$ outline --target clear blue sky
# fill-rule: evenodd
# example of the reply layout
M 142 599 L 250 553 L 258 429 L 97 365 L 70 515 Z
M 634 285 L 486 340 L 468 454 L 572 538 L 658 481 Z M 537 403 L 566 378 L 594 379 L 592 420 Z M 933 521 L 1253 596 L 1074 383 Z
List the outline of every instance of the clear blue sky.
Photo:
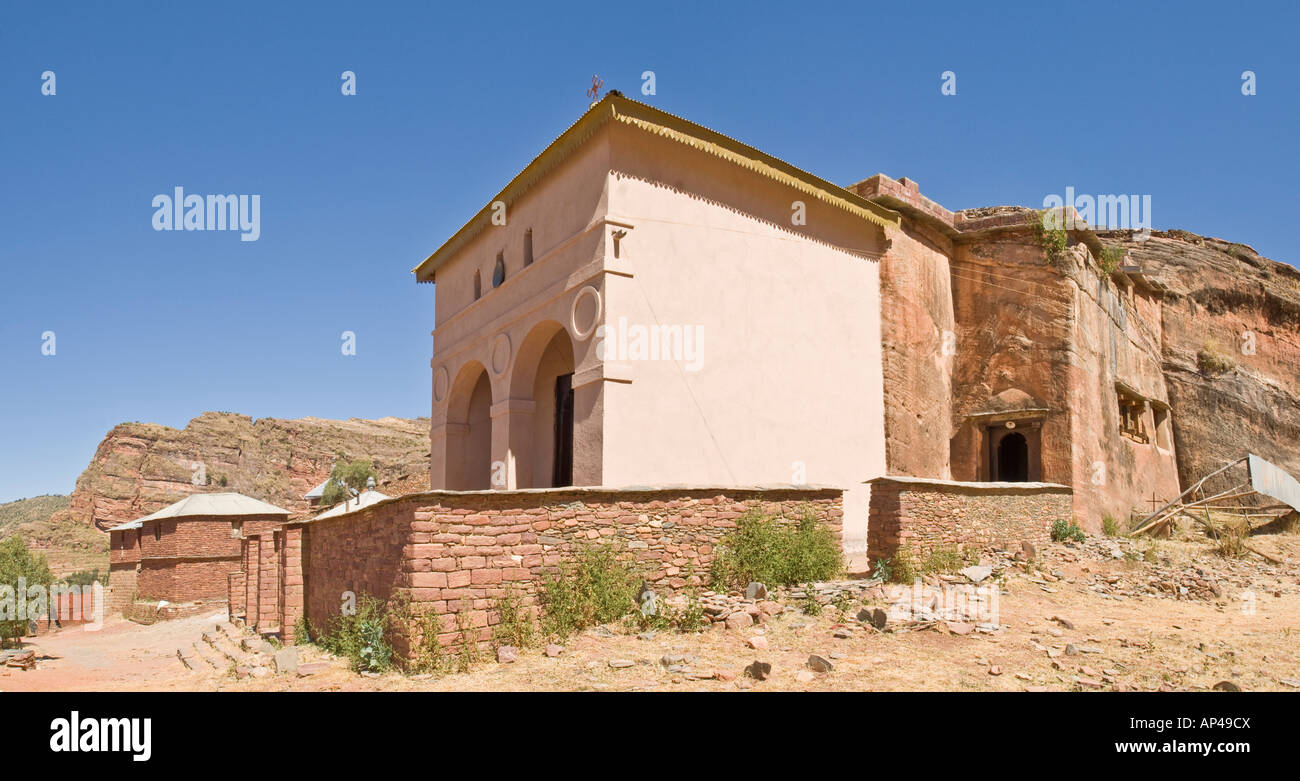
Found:
M 740 139 L 841 185 L 881 172 L 916 179 L 928 196 L 953 209 L 999 204 L 1039 205 L 1052 192 L 1151 194 L 1155 228 L 1181 228 L 1251 244 L 1267 256 L 1296 263 L 1295 204 L 1288 191 L 1300 181 L 1295 144 L 1300 115 L 1299 15 L 1294 5 L 1041 3 L 952 3 L 844 5 L 671 3 L 619 4 L 467 3 L 444 9 L 421 3 L 5 3 L 0 13 L 0 501 L 49 492 L 68 493 L 107 429 L 124 420 L 181 426 L 204 410 L 230 410 L 258 417 L 428 415 L 433 290 L 415 284 L 408 270 L 433 250 L 585 109 L 591 74 L 630 95 Z M 243 243 L 231 232 L 155 232 L 151 199 L 180 185 L 190 193 L 260 194 L 261 240 Z M 343 70 L 357 73 L 357 96 L 339 94 Z M 940 73 L 957 75 L 957 96 L 940 95 Z M 1258 95 L 1241 95 L 1241 72 L 1257 74 Z M 656 73 L 657 95 L 642 98 L 640 74 Z M 357 334 L 357 356 L 342 356 L 340 334 Z M 57 95 L 41 95 L 41 73 L 55 71 Z M 44 331 L 56 332 L 56 356 L 40 353 Z

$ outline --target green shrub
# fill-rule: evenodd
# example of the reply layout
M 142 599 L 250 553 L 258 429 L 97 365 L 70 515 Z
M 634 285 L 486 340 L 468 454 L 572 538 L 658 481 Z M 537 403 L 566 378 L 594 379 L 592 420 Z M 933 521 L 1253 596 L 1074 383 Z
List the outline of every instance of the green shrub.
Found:
M 823 607 L 816 597 L 816 593 L 811 582 L 805 585 L 805 594 L 802 605 L 802 609 L 805 614 L 812 616 L 817 616 L 821 614 Z
M 508 646 L 523 648 L 532 646 L 536 638 L 536 629 L 523 604 L 522 598 L 512 589 L 508 589 L 505 594 L 496 600 L 494 606 L 498 619 L 492 630 L 493 645 L 497 647 Z
M 457 657 L 457 672 L 467 672 L 482 658 L 478 644 L 479 633 L 472 623 L 471 602 L 467 599 L 462 601 L 461 608 L 457 613 L 456 618 L 457 630 L 459 634 L 460 645 Z
M 1029 215 L 1029 222 L 1035 238 L 1044 252 L 1045 257 L 1049 264 L 1057 267 L 1064 256 L 1065 251 L 1068 246 L 1068 234 L 1063 225 L 1065 211 L 1059 209 L 1033 212 Z
M 888 557 L 877 558 L 873 564 L 873 569 L 870 577 L 873 579 L 888 582 L 893 580 L 892 558 Z
M 410 667 L 416 673 L 440 673 L 447 671 L 449 662 L 438 636 L 442 628 L 440 617 L 435 611 L 427 610 L 413 617 L 410 623 L 413 656 Z
M 689 633 L 702 630 L 707 624 L 701 602 L 695 589 L 689 589 L 686 594 L 687 598 L 686 606 L 673 616 L 673 623 L 678 631 Z
M 8 586 L 17 591 L 19 577 L 24 578 L 28 587 L 35 585 L 48 587 L 53 581 L 53 577 L 43 554 L 32 556 L 22 538 L 14 536 L 0 542 L 0 584 Z M 28 619 L 0 620 L 0 647 L 13 643 L 26 634 L 28 627 Z M 26 595 L 15 595 L 10 607 L 16 610 L 19 600 L 27 599 L 28 610 L 42 610 Z M 47 600 L 44 607 L 48 607 Z
M 1079 542 L 1083 542 L 1086 536 L 1082 529 L 1072 520 L 1068 522 L 1058 518 L 1053 524 L 1051 531 L 1051 540 L 1058 542 L 1071 540 Z
M 765 516 L 756 510 L 749 510 L 737 520 L 737 527 L 722 540 L 711 568 L 711 579 L 717 588 L 743 588 L 753 580 L 772 586 L 787 586 L 802 582 L 830 580 L 843 572 L 843 561 L 840 544 L 831 530 L 818 523 L 809 513 L 796 524 Z
M 332 618 L 327 629 L 318 640 L 317 644 L 330 652 L 348 659 L 352 668 L 357 671 L 384 672 L 392 667 L 392 648 L 387 638 L 389 619 L 387 604 L 367 594 L 361 594 L 357 601 L 355 612 L 351 615 L 341 614 Z
M 1118 269 L 1127 254 L 1124 249 L 1120 247 L 1104 247 L 1097 258 L 1098 265 L 1103 272 L 1108 275 L 1114 272 Z
M 966 558 L 954 547 L 940 547 L 930 551 L 920 568 L 922 573 L 926 574 L 939 573 L 951 573 L 956 572 L 968 564 Z
M 617 550 L 608 544 L 580 547 L 572 560 L 562 566 L 559 573 L 544 580 L 540 594 L 542 609 L 542 632 L 549 638 L 561 639 L 588 627 L 617 620 L 625 616 L 635 607 L 636 579 L 632 568 L 619 560 Z
M 1113 537 L 1120 536 L 1121 532 L 1119 523 L 1115 517 L 1109 514 L 1103 516 L 1102 522 L 1104 535 L 1108 537 Z
M 910 550 L 900 547 L 892 558 L 891 563 L 891 571 L 892 577 L 891 582 L 909 584 L 919 577 L 921 573 Z

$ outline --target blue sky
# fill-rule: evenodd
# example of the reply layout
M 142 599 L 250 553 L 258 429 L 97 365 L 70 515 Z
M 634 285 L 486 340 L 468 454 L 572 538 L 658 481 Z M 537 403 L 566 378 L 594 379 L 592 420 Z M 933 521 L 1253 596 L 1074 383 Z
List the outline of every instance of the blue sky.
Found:
M 1291 188 L 1300 178 L 1295 142 L 1300 111 L 1295 5 L 1170 3 L 1135 9 L 1130 3 L 926 4 L 914 9 L 880 4 L 570 4 L 283 3 L 5 3 L 0 17 L 0 501 L 70 490 L 107 429 L 126 420 L 181 426 L 206 409 L 283 417 L 427 416 L 434 291 L 415 284 L 409 272 L 585 109 L 592 74 L 630 95 L 725 133 L 843 185 L 879 172 L 916 179 L 926 194 L 952 209 L 999 204 L 1041 205 L 1045 195 L 1062 192 L 1151 194 L 1154 228 L 1181 228 L 1250 244 L 1273 259 L 1297 262 Z M 178 186 L 189 193 L 260 194 L 261 237 L 246 243 L 234 232 L 154 232 L 152 198 Z M 344 70 L 357 73 L 357 95 L 339 94 Z M 957 95 L 940 95 L 941 72 L 956 73 Z M 657 95 L 639 95 L 644 70 L 655 71 Z M 1242 71 L 1256 73 L 1258 95 L 1241 95 Z M 356 356 L 339 351 L 343 331 L 356 332 Z M 41 95 L 42 72 L 55 72 L 56 95 Z M 45 331 L 55 332 L 56 355 L 41 354 Z

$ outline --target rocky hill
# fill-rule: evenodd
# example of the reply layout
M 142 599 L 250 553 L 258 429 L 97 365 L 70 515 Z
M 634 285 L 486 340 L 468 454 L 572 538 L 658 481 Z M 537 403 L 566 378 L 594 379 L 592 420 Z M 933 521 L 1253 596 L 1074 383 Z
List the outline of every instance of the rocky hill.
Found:
M 1099 233 L 1105 243 L 1120 242 L 1129 252 L 1130 259 L 1165 292 L 1161 310 L 1164 371 L 1174 415 L 1174 429 L 1180 481 L 1185 486 L 1230 460 L 1251 451 L 1300 476 L 1300 269 L 1262 257 L 1248 246 L 1180 231 L 1155 232 L 1145 241 L 1137 241 L 1131 232 L 1112 231 Z
M 310 417 L 290 420 L 265 418 L 254 421 L 248 416 L 222 412 L 205 412 L 180 430 L 151 423 L 124 423 L 111 429 L 100 444 L 91 462 L 78 479 L 68 507 L 54 514 L 54 522 L 71 521 L 103 529 L 146 515 L 195 492 L 235 491 L 283 507 L 296 516 L 307 514 L 308 504 L 302 496 L 327 477 L 338 454 L 371 460 L 381 484 L 392 480 L 419 481 L 428 471 L 428 419 L 329 420 Z

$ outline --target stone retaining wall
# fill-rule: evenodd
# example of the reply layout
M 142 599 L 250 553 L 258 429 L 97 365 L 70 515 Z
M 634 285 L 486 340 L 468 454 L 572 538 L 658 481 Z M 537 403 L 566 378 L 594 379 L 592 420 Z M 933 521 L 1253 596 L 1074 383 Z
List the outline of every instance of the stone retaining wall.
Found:
M 1073 518 L 1072 491 L 1068 486 L 1045 483 L 977 483 L 890 476 L 871 480 L 871 502 L 868 529 L 868 555 L 873 565 L 878 558 L 891 558 L 901 547 L 922 556 L 936 549 L 966 545 L 985 545 L 1003 541 L 1047 542 L 1053 521 Z
M 629 489 L 577 488 L 511 491 L 429 492 L 396 498 L 338 517 L 287 524 L 283 549 L 284 599 L 278 618 L 281 629 L 294 626 L 303 611 L 314 629 L 324 628 L 339 613 L 347 592 L 385 600 L 408 599 L 416 612 L 433 611 L 441 618 L 440 642 L 449 646 L 462 642 L 456 615 L 465 610 L 474 641 L 490 641 L 495 601 L 514 588 L 528 611 L 537 614 L 537 586 L 569 559 L 579 544 L 616 543 L 625 558 L 636 562 L 653 589 L 662 593 L 704 583 L 718 543 L 747 509 L 796 521 L 808 513 L 840 537 L 842 526 L 842 490 L 791 486 L 772 488 L 663 488 Z M 397 653 L 409 654 L 412 638 L 394 638 Z M 295 535 L 301 535 L 300 549 L 289 546 Z

